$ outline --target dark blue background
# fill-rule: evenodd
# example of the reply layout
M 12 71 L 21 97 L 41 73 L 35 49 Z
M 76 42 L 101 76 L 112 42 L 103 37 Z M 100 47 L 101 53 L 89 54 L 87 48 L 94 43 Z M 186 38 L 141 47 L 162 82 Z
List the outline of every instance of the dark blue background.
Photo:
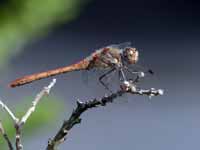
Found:
M 124 1 L 108 0 L 97 0 L 92 2 L 84 9 L 78 19 L 70 23 L 57 26 L 46 36 L 29 44 L 25 47 L 26 51 L 18 56 L 12 59 L 12 69 L 1 83 L 1 95 L 9 99 L 16 99 L 15 103 L 27 95 L 34 95 L 40 88 L 49 83 L 50 79 L 42 80 L 26 86 L 14 89 L 10 89 L 5 86 L 15 78 L 23 75 L 67 65 L 77 61 L 87 56 L 97 48 L 111 44 L 129 41 L 133 42 L 140 52 L 140 64 L 150 67 L 156 72 L 155 76 L 146 78 L 140 86 L 146 88 L 152 87 L 165 89 L 165 95 L 161 97 L 156 97 L 150 100 L 146 97 L 132 96 L 124 97 L 124 99 L 130 99 L 128 103 L 110 105 L 106 107 L 90 111 L 83 116 L 83 121 L 81 125 L 76 127 L 71 131 L 68 139 L 61 147 L 61 149 L 94 149 L 98 150 L 103 149 L 113 149 L 118 150 L 125 149 L 144 150 L 148 149 L 153 150 L 180 150 L 199 149 L 200 122 L 199 116 L 200 112 L 199 85 L 199 69 L 200 27 L 200 19 L 199 2 L 178 0 L 174 1 L 170 0 L 154 0 L 150 1 L 146 0 L 134 1 L 122 0 Z M 80 77 L 80 73 L 63 74 L 57 77 L 58 82 L 52 93 L 64 98 L 69 113 L 75 105 L 75 100 L 78 98 L 84 100 L 93 97 L 99 96 L 106 91 L 98 91 L 102 88 L 91 89 L 82 84 Z M 38 145 L 38 149 L 44 148 L 48 138 L 56 133 L 52 131 L 47 134 L 43 134 L 37 133 L 36 137 L 25 145 L 26 149 L 36 149 L 27 145 Z M 60 121 L 54 129 L 57 130 L 62 121 Z

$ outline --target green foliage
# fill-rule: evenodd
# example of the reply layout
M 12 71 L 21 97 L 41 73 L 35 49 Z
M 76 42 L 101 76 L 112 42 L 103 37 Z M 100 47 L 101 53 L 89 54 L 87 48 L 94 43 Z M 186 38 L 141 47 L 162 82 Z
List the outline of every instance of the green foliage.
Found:
M 84 3 L 85 3 L 89 0 L 30 0 L 7 0 L 4 5 L 0 6 L 0 68 L 7 63 L 9 58 L 22 50 L 22 46 L 30 40 L 42 35 L 46 33 L 50 30 L 53 25 L 57 25 L 61 23 L 68 22 L 75 18 L 79 13 Z
M 49 128 L 49 124 L 53 125 L 54 124 L 56 119 L 64 112 L 64 105 L 62 101 L 52 97 L 45 97 L 43 98 L 42 98 L 37 107 L 35 111 L 30 118 L 29 118 L 24 126 L 23 131 L 23 138 L 32 134 L 35 132 L 37 133 L 38 129 L 44 127 L 44 126 L 48 126 Z M 14 140 L 13 139 L 15 135 L 15 131 L 12 120 L 10 118 L 3 110 L 0 110 L 0 116 L 4 127 L 7 133 L 12 140 Z M 33 98 L 28 98 L 22 103 L 17 105 L 16 107 L 16 111 L 17 117 L 21 118 L 30 106 L 30 104 Z M 1 135 L 0 137 L 0 147 L 2 147 L 6 144 Z

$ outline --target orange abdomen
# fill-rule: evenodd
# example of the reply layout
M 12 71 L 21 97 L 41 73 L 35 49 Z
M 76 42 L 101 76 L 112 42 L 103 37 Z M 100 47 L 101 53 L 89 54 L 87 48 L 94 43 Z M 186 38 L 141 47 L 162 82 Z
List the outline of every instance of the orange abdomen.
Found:
M 75 71 L 86 69 L 87 69 L 88 65 L 89 65 L 89 61 L 85 60 L 83 60 L 79 62 L 75 64 L 74 64 L 64 67 L 56 69 L 51 70 L 38 73 L 37 73 L 30 75 L 25 76 L 17 79 L 13 81 L 9 84 L 10 87 L 14 87 L 19 86 L 30 83 L 34 81 L 49 77 L 64 73 Z

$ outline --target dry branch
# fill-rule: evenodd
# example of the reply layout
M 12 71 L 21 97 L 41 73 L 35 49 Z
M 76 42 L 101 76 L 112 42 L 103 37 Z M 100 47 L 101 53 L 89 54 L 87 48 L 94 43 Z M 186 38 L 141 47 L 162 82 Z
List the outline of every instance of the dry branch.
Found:
M 99 106 L 106 106 L 107 103 L 111 103 L 117 98 L 125 94 L 125 93 L 129 93 L 139 95 L 146 95 L 150 97 L 154 96 L 163 95 L 163 90 L 160 89 L 158 90 L 153 89 L 153 88 L 149 90 L 144 90 L 140 89 L 138 90 L 134 84 L 130 82 L 126 81 L 121 85 L 121 90 L 117 91 L 117 92 L 112 94 L 108 96 L 105 96 L 100 99 L 96 99 L 90 100 L 85 102 L 77 101 L 77 106 L 75 110 L 74 109 L 69 119 L 63 122 L 63 123 L 60 129 L 54 138 L 49 140 L 48 143 L 47 150 L 56 150 L 59 144 L 63 143 L 65 140 L 68 133 L 70 129 L 72 129 L 74 125 L 81 123 L 81 117 L 80 119 L 81 114 L 91 108 L 95 108 Z

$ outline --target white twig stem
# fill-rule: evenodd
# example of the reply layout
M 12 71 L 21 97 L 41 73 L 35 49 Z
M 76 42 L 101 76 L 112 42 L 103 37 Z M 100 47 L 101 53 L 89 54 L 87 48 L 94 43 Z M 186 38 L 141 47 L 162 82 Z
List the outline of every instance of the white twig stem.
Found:
M 52 79 L 54 80 L 46 87 L 44 87 L 42 91 L 38 94 L 37 95 L 33 101 L 32 100 L 32 104 L 31 107 L 30 107 L 22 118 L 20 122 L 20 125 L 26 124 L 25 123 L 30 116 L 35 110 L 36 107 L 38 103 L 44 95 L 49 94 L 49 93 L 51 89 L 55 84 L 56 83 L 56 79 Z
M 8 108 L 6 104 L 4 104 L 0 99 L 0 106 L 7 112 L 14 122 L 14 123 L 18 122 L 19 119 L 15 116 L 13 112 Z
M 0 132 L 2 135 L 6 133 L 5 132 L 4 128 L 2 124 L 2 121 L 0 119 Z
M 7 112 L 14 122 L 14 125 L 16 132 L 15 142 L 16 150 L 22 150 L 23 148 L 23 146 L 21 142 L 21 130 L 23 126 L 31 115 L 35 110 L 37 105 L 44 95 L 48 95 L 50 92 L 51 88 L 55 85 L 56 81 L 56 79 L 53 79 L 51 83 L 46 87 L 43 88 L 35 98 L 32 102 L 32 105 L 30 107 L 21 119 L 17 118 L 12 111 L 8 108 L 6 104 L 4 104 L 0 99 L 0 106 Z M 12 144 L 11 143 L 7 135 L 4 130 L 2 123 L 0 121 L 0 133 L 5 137 L 3 138 L 7 141 L 9 148 L 9 150 L 13 150 Z
M 56 83 L 56 79 L 53 79 L 51 83 L 46 87 L 45 87 L 37 94 L 35 98 L 32 102 L 32 104 L 30 108 L 29 108 L 25 114 L 21 119 L 20 121 L 15 124 L 16 134 L 16 148 L 17 150 L 21 150 L 23 149 L 23 145 L 21 143 L 21 130 L 23 126 L 31 115 L 35 110 L 37 105 L 44 95 L 49 94 L 51 89 L 55 84 Z

